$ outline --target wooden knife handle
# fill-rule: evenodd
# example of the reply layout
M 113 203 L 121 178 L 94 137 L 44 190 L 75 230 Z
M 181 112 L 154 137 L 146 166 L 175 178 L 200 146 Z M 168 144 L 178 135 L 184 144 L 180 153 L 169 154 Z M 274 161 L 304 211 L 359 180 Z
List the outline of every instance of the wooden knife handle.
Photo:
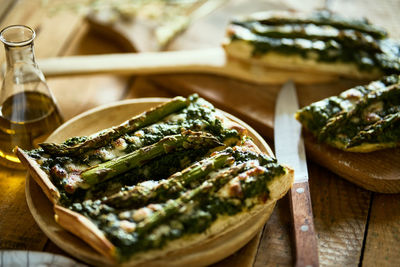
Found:
M 295 183 L 290 190 L 290 206 L 295 228 L 293 230 L 295 242 L 296 256 L 296 262 L 295 266 L 300 267 L 314 267 L 319 266 L 318 251 L 318 247 L 314 228 L 312 208 L 308 182 L 301 183 Z

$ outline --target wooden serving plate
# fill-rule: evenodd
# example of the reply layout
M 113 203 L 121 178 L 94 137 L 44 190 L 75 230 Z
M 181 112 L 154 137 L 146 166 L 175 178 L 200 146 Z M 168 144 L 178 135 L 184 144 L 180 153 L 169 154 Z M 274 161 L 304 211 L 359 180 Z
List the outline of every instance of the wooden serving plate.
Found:
M 42 191 L 35 181 L 28 175 L 26 182 L 26 195 L 28 206 L 35 220 L 44 233 L 58 246 L 73 256 L 93 265 L 112 265 L 111 261 L 97 252 L 79 238 L 68 232 L 55 222 L 53 206 Z M 49 142 L 61 142 L 72 136 L 89 135 L 102 129 L 116 125 L 142 112 L 167 100 L 167 98 L 144 98 L 142 99 L 136 99 L 126 100 L 103 106 L 90 110 L 70 120 L 58 128 L 47 140 Z M 183 249 L 184 254 L 175 255 L 171 253 L 164 258 L 153 261 L 151 266 L 158 266 L 167 261 L 171 263 L 203 265 L 213 263 L 223 259 L 238 250 L 251 240 L 260 230 L 271 214 L 276 202 L 264 206 L 262 213 L 252 219 L 252 225 L 246 228 L 238 227 L 232 230 L 234 234 L 223 235 L 203 244 L 195 249 L 190 247 Z M 248 129 L 249 136 L 253 138 L 254 143 L 266 154 L 273 155 L 270 148 L 260 135 L 247 124 L 230 114 L 223 112 L 223 114 L 231 120 Z M 259 235 L 253 239 L 251 249 L 257 249 L 257 245 L 254 246 L 254 242 L 258 242 Z M 254 256 L 253 252 L 246 250 L 248 254 Z

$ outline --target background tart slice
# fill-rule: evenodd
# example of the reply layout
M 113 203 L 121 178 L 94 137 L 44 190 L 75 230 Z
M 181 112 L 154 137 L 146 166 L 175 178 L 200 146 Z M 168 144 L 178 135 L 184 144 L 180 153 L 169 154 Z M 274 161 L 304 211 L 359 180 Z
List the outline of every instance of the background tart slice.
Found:
M 320 141 L 346 151 L 357 152 L 368 152 L 386 148 L 394 147 L 400 145 L 400 90 L 399 75 L 388 76 L 364 86 L 357 86 L 345 91 L 338 96 L 333 96 L 317 102 L 303 108 L 296 113 L 296 117 L 303 125 L 305 129 L 309 131 Z
M 249 16 L 236 19 L 231 22 L 227 31 L 227 39 L 223 45 L 228 56 L 240 60 L 249 60 L 256 64 L 299 71 L 310 71 L 331 73 L 349 77 L 370 79 L 377 78 L 385 74 L 399 73 L 400 69 L 399 55 L 400 55 L 399 45 L 387 38 L 386 31 L 371 24 L 366 19 L 346 19 L 328 12 L 317 12 L 311 15 L 307 15 L 293 12 L 260 12 Z

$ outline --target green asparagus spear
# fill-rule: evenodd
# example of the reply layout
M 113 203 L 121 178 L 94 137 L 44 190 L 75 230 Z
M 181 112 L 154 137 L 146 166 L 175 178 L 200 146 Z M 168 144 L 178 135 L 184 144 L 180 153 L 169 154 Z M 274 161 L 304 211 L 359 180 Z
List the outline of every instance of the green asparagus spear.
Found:
M 157 157 L 177 150 L 188 149 L 197 149 L 201 147 L 215 147 L 223 144 L 218 141 L 215 137 L 208 133 L 187 131 L 178 135 L 168 136 L 154 144 L 140 149 L 128 154 L 97 165 L 82 172 L 80 176 L 82 181 L 77 183 L 78 187 L 84 188 L 88 188 L 93 185 L 111 178 L 129 170 L 133 168 L 138 167 L 144 164 L 148 161 Z
M 221 168 L 226 165 L 233 163 L 233 158 L 231 157 L 231 153 L 222 152 L 212 157 L 207 158 L 190 166 L 181 172 L 176 173 L 165 180 L 163 180 L 156 186 L 152 188 L 139 184 L 130 190 L 117 193 L 104 201 L 105 204 L 117 208 L 137 208 L 151 202 L 158 201 L 163 202 L 170 198 L 176 198 L 180 192 L 182 192 L 185 188 L 190 187 L 190 184 L 194 182 L 201 183 L 210 172 Z
M 155 212 L 151 215 L 142 221 L 137 225 L 136 232 L 140 234 L 152 229 L 158 225 L 161 221 L 174 215 L 189 202 L 198 200 L 199 199 L 207 197 L 215 193 L 226 184 L 231 180 L 237 177 L 230 172 L 228 172 L 214 177 L 202 183 L 202 185 L 192 190 L 186 192 L 182 196 L 175 200 L 168 201 L 162 209 Z M 262 174 L 266 172 L 266 168 L 259 166 L 255 166 L 250 169 L 239 175 L 242 177 L 248 177 Z M 238 170 L 245 167 L 249 163 L 245 163 L 238 166 L 233 169 Z
M 45 152 L 54 155 L 75 155 L 80 154 L 90 149 L 100 147 L 106 145 L 111 140 L 128 132 L 133 131 L 154 123 L 169 115 L 182 109 L 188 105 L 188 100 L 182 97 L 176 97 L 168 102 L 158 106 L 127 121 L 116 127 L 109 128 L 105 131 L 101 131 L 86 138 L 83 137 L 79 138 L 77 143 L 71 142 L 74 144 L 70 145 L 68 139 L 65 144 L 47 143 L 38 144 Z
M 400 109 L 397 113 L 391 114 L 386 116 L 380 120 L 360 131 L 357 135 L 352 138 L 350 143 L 346 147 L 350 148 L 362 145 L 364 143 L 375 143 L 380 144 L 380 147 L 385 148 L 394 147 L 399 146 L 400 140 Z

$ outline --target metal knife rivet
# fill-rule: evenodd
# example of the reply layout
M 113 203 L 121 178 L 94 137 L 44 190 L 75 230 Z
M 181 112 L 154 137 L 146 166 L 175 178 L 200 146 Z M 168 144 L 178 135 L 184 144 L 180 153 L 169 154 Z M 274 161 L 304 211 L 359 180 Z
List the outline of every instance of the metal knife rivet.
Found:
M 303 232 L 307 232 L 309 229 L 310 228 L 306 225 L 302 225 L 300 228 L 301 231 Z
M 303 193 L 304 193 L 305 189 L 304 191 L 304 188 L 300 187 L 301 188 L 297 188 L 296 191 L 296 192 L 300 194 Z

